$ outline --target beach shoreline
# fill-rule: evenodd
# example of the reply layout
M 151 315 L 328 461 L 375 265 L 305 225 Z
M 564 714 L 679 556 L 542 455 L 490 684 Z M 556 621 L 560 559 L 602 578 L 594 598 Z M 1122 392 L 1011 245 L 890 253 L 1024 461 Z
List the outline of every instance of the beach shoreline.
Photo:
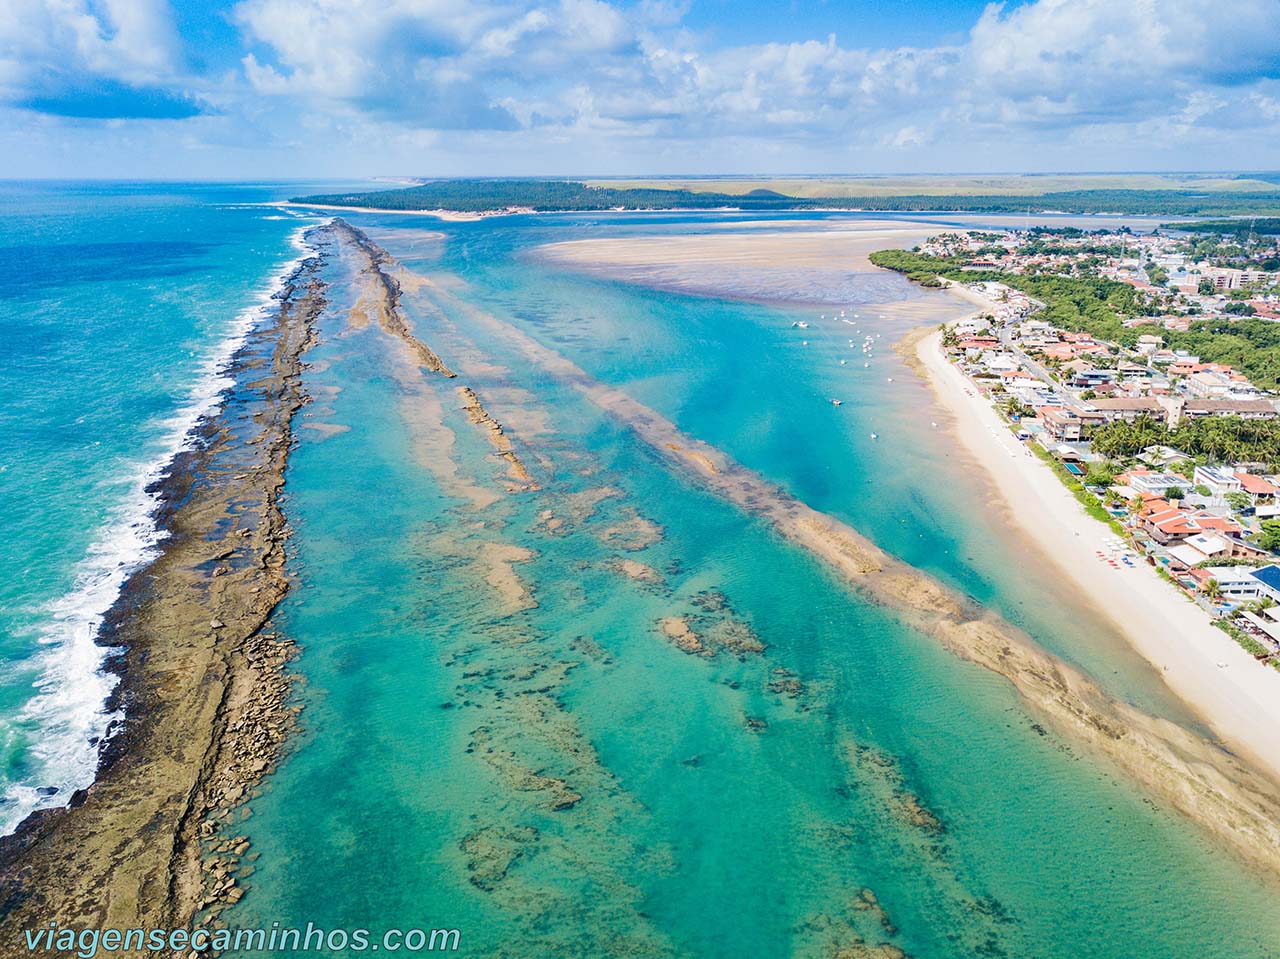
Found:
M 934 331 L 915 342 L 913 368 L 922 374 L 950 419 L 948 433 L 977 461 L 1018 529 L 1028 536 L 1068 582 L 1113 622 L 1117 630 L 1160 674 L 1169 688 L 1233 750 L 1241 753 L 1280 782 L 1280 683 L 1280 673 L 1259 664 L 1213 624 L 1208 614 L 1183 596 L 1146 564 L 1116 569 L 1100 561 L 1095 551 L 1106 551 L 1105 540 L 1113 534 L 1109 527 L 1088 515 L 1059 479 L 1014 437 L 991 405 L 940 350 L 941 332 Z

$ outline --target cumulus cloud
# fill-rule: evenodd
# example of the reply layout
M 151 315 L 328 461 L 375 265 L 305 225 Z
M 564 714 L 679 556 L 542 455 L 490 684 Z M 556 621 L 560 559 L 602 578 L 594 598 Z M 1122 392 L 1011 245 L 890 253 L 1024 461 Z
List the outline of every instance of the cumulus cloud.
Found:
M 200 110 L 183 88 L 181 43 L 165 0 L 10 0 L 0 6 L 0 99 L 46 113 L 80 117 L 110 118 L 129 117 L 186 117 Z
M 243 0 L 234 14 L 255 47 L 244 58 L 245 77 L 260 93 L 342 101 L 373 116 L 429 128 L 526 129 L 544 125 L 662 137 L 732 136 L 859 137 L 900 147 L 924 144 L 943 123 L 1028 131 L 1145 121 L 1166 114 L 1181 132 L 1220 121 L 1235 105 L 1249 108 L 1260 124 L 1274 122 L 1272 102 L 1258 86 L 1280 69 L 1280 0 L 1225 0 L 1210 7 L 1200 0 L 1041 0 L 1013 8 L 992 4 L 961 43 L 950 46 L 872 50 L 843 47 L 834 35 L 801 42 L 706 49 L 697 36 L 679 28 L 684 7 L 656 0 L 624 8 L 597 0 L 539 3 L 526 0 L 363 0 L 339 5 L 326 0 Z
M 221 15 L 236 33 L 227 74 L 192 77 L 165 0 L 12 0 L 0 5 L 0 101 L 64 115 L 182 117 L 198 109 L 189 92 L 231 117 L 268 125 L 263 112 L 272 110 L 303 139 L 312 131 L 357 130 L 398 142 L 463 143 L 462 136 L 489 136 L 488 144 L 575 143 L 601 152 L 715 143 L 718 156 L 750 146 L 762 155 L 822 156 L 822 150 L 879 150 L 883 156 L 935 156 L 938 141 L 1011 149 L 1063 145 L 1078 155 L 1090 138 L 1113 145 L 1139 136 L 1190 145 L 1225 131 L 1275 137 L 1280 119 L 1280 0 L 1043 0 L 987 6 L 967 35 L 933 46 L 870 49 L 842 43 L 838 33 L 789 43 L 719 45 L 684 24 L 691 0 L 236 0 Z

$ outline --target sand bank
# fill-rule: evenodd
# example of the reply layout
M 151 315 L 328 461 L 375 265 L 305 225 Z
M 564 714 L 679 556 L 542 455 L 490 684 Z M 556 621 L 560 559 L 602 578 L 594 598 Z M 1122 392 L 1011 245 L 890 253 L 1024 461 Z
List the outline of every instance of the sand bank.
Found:
M 896 301 L 921 295 L 903 278 L 877 270 L 870 262 L 869 253 L 889 247 L 910 247 L 939 232 L 939 226 L 871 220 L 855 223 L 847 222 L 839 228 L 767 229 L 569 241 L 541 246 L 532 254 L 540 261 L 609 279 L 627 281 L 678 292 L 770 302 L 852 304 Z
M 1118 631 L 1158 669 L 1171 689 L 1205 719 L 1228 746 L 1244 754 L 1280 778 L 1280 672 L 1259 665 L 1227 635 L 1211 625 L 1210 617 L 1145 564 L 1115 569 L 1097 558 L 1113 531 L 1090 516 L 1050 470 L 1014 438 L 996 412 L 940 350 L 940 334 L 935 332 L 920 340 L 915 351 L 942 405 L 953 415 L 953 433 L 981 464 L 1001 493 L 1015 522 L 1042 547 L 1045 557 L 1113 620 Z
M 308 203 L 296 203 L 292 201 L 278 201 L 268 205 L 313 210 L 328 210 L 342 212 L 371 213 L 382 215 L 400 215 L 429 216 L 447 222 L 466 222 L 478 220 L 497 215 L 503 215 L 514 212 L 533 212 L 531 211 L 502 211 L 469 213 L 441 209 L 435 210 L 395 210 L 356 206 Z

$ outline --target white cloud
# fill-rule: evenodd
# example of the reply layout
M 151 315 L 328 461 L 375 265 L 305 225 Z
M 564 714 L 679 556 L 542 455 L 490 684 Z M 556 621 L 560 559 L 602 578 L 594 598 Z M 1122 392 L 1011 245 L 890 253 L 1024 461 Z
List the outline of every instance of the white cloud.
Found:
M 173 24 L 171 12 L 165 0 L 104 0 L 96 5 L 83 0 L 8 0 L 0 6 L 0 79 L 9 94 L 22 93 L 44 73 L 73 71 L 136 84 L 154 83 L 173 79 L 181 65 L 180 43 Z
M 1275 147 L 1280 121 L 1280 0 L 1047 0 L 987 7 L 968 35 L 943 46 L 872 49 L 842 46 L 835 35 L 789 43 L 719 46 L 683 25 L 689 0 L 242 0 L 229 16 L 244 42 L 232 75 L 187 77 L 181 46 L 164 0 L 9 0 L 0 3 L 0 100 L 16 102 L 70 77 L 199 91 L 227 119 L 193 126 L 203 138 L 239 123 L 255 130 L 272 129 L 302 145 L 314 137 L 387 144 L 389 149 L 486 149 L 513 169 L 534 153 L 564 149 L 579 170 L 587 158 L 648 157 L 689 168 L 721 158 L 792 156 L 798 165 L 812 158 L 884 157 L 892 164 L 988 165 L 998 152 L 1001 166 L 1060 157 L 1095 159 L 1088 144 L 1102 144 L 1117 158 L 1182 148 L 1204 155 L 1241 156 L 1222 147 L 1222 137 L 1262 145 L 1247 166 L 1280 166 Z

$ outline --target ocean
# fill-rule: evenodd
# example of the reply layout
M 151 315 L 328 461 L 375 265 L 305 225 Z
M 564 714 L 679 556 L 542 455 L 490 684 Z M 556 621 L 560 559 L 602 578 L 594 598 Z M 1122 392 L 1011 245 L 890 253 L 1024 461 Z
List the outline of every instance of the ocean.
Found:
M 297 236 L 304 218 L 259 204 L 288 196 L 294 185 L 8 183 L 0 185 L 0 321 L 6 361 L 0 367 L 0 526 L 7 532 L 0 560 L 0 832 L 9 832 L 33 809 L 63 803 L 92 780 L 98 742 L 118 716 L 103 707 L 115 681 L 101 670 L 105 652 L 94 644 L 96 629 L 130 571 L 155 552 L 158 538 L 150 514 L 155 502 L 146 489 L 181 446 L 198 417 L 214 408 L 227 381 L 222 373 L 237 344 L 275 289 L 276 279 L 299 254 Z
M 832 572 L 756 516 L 712 494 L 524 346 L 527 337 L 891 552 L 998 612 L 1122 699 L 1193 724 L 1151 671 L 1013 539 L 980 480 L 937 428 L 930 395 L 891 347 L 928 312 L 905 282 L 894 293 L 921 308 L 879 308 L 886 277 L 862 300 L 856 277 L 839 294 L 875 343 L 867 359 L 826 305 L 790 306 L 652 289 L 545 265 L 536 247 L 561 240 L 720 228 L 725 216 L 527 216 L 454 223 L 413 216 L 349 215 L 405 266 L 403 307 L 415 330 L 460 376 L 426 375 L 360 308 L 361 280 L 341 258 L 324 266 L 330 297 L 304 381 L 314 400 L 302 414 L 285 490 L 293 587 L 273 626 L 298 644 L 302 733 L 237 825 L 257 857 L 241 874 L 246 896 L 221 918 L 238 927 L 458 928 L 469 956 L 569 956 L 1268 957 L 1280 950 L 1273 888 L 1110 768 L 1039 725 L 1004 679 L 955 657 L 884 608 L 853 594 Z M 156 548 L 144 488 L 198 413 L 217 400 L 217 367 L 297 249 L 299 218 L 251 204 L 300 191 L 291 186 L 6 186 L 1 310 L 9 348 L 0 393 L 5 437 L 0 512 L 12 534 L 2 562 L 6 821 L 85 784 L 109 721 L 93 628 L 127 568 Z M 538 489 L 526 489 L 462 408 L 461 385 L 473 389 L 513 441 Z

